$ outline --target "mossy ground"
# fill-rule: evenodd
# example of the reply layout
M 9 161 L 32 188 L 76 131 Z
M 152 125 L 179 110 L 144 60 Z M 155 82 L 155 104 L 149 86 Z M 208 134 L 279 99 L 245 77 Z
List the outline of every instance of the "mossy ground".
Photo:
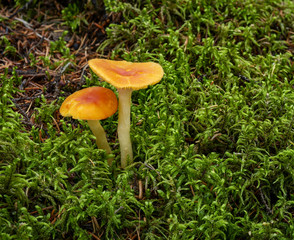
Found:
M 165 0 L 127 1 L 105 0 L 103 5 L 98 1 L 81 6 L 77 3 L 59 5 L 61 18 L 54 22 L 50 8 L 55 9 L 53 4 L 45 7 L 43 2 L 33 1 L 16 14 L 17 19 L 0 16 L 1 24 L 0 48 L 2 52 L 2 61 L 16 62 L 1 68 L 0 111 L 0 239 L 60 239 L 283 239 L 294 239 L 294 66 L 293 62 L 294 44 L 294 2 L 289 0 L 239 0 Z M 80 88 L 97 85 L 115 89 L 99 79 L 87 67 L 79 67 L 79 63 L 103 54 L 105 58 L 138 62 L 151 61 L 160 63 L 165 72 L 164 78 L 157 85 L 132 93 L 132 135 L 135 163 L 124 170 L 119 168 L 120 156 L 116 134 L 117 114 L 102 122 L 114 150 L 116 166 L 108 168 L 105 152 L 97 149 L 92 133 L 84 122 L 59 117 L 58 109 L 67 95 Z M 82 35 L 95 19 L 95 11 L 112 17 L 104 27 L 99 23 L 101 42 L 90 30 L 84 41 L 88 41 L 84 49 L 77 51 L 67 45 L 66 33 L 55 40 L 49 39 L 49 51 L 42 57 L 35 51 L 19 53 L 14 37 L 19 35 L 15 29 L 33 20 L 44 24 L 49 21 L 62 29 L 66 28 L 71 36 Z M 38 78 L 42 90 L 32 99 L 27 98 L 25 115 L 18 99 L 34 89 L 26 89 L 24 80 L 33 81 L 20 72 L 26 65 L 38 72 L 36 66 L 47 70 Z M 53 85 L 57 82 L 54 72 L 59 74 L 58 86 Z M 37 8 L 45 14 L 34 14 Z M 20 6 L 26 1 L 16 1 Z M 43 42 L 33 47 L 40 48 Z

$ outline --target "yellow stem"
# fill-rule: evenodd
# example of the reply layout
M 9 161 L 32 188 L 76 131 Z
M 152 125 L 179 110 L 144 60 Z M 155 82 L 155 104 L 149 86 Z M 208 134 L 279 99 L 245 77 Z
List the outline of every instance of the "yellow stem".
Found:
M 98 147 L 98 148 L 103 149 L 105 150 L 107 154 L 111 154 L 112 152 L 106 137 L 106 134 L 104 130 L 99 121 L 100 120 L 88 120 L 89 127 L 96 138 L 96 143 Z M 108 163 L 110 167 L 114 158 L 108 158 Z
M 132 145 L 130 135 L 130 117 L 131 103 L 131 99 L 132 89 L 118 89 L 119 97 L 119 104 L 118 125 L 118 137 L 120 145 L 121 155 L 121 167 L 124 168 L 133 162 L 133 156 Z

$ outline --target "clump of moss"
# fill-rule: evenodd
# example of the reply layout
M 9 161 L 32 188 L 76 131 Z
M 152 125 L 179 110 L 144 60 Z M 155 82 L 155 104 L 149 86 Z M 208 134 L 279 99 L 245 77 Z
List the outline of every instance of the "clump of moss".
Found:
M 98 51 L 103 52 L 110 58 L 131 61 L 151 61 L 160 63 L 166 74 L 159 84 L 133 94 L 131 124 L 137 126 L 131 131 L 134 153 L 134 164 L 124 171 L 116 167 L 108 167 L 105 153 L 89 143 L 94 141 L 87 126 L 80 122 L 59 121 L 59 129 L 47 113 L 56 111 L 62 101 L 47 104 L 45 99 L 35 113 L 36 119 L 46 123 L 46 131 L 37 127 L 26 129 L 12 100 L 22 80 L 15 73 L 10 76 L 4 74 L 1 78 L 0 112 L 2 117 L 0 121 L 0 151 L 2 158 L 0 162 L 0 236 L 5 239 L 21 238 L 36 239 L 41 235 L 49 239 L 58 238 L 90 239 L 97 236 L 102 239 L 126 239 L 138 236 L 143 239 L 292 239 L 294 234 L 293 223 L 294 136 L 293 53 L 292 39 L 294 8 L 293 1 L 206 1 L 120 1 L 104 0 L 105 8 L 116 20 L 105 29 L 108 39 L 98 46 Z M 114 154 L 118 153 L 115 125 L 117 115 L 104 123 L 115 147 Z M 107 83 L 101 83 L 97 77 L 89 72 L 85 86 L 98 85 L 111 88 Z M 40 141 L 40 133 L 47 136 Z M 72 56 L 68 49 L 66 55 Z

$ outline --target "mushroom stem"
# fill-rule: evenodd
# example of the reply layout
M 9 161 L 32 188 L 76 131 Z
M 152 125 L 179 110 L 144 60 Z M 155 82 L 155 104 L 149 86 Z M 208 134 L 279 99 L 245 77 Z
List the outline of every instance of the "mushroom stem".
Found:
M 132 163 L 133 159 L 133 155 L 132 146 L 130 135 L 130 117 L 131 103 L 131 99 L 132 89 L 118 89 L 119 97 L 119 103 L 118 124 L 118 137 L 120 146 L 121 154 L 121 167 L 124 168 L 131 163 Z
M 96 143 L 98 147 L 98 148 L 103 149 L 105 150 L 107 154 L 111 154 L 112 152 L 106 137 L 106 134 L 104 130 L 99 121 L 100 120 L 87 120 L 89 126 L 92 132 L 96 138 Z M 114 158 L 108 158 L 108 163 L 110 167 Z

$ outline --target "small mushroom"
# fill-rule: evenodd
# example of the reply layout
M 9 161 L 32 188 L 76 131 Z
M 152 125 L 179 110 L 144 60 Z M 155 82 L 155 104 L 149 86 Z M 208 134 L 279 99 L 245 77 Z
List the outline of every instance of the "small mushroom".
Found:
M 119 95 L 119 108 L 118 131 L 118 136 L 121 152 L 121 166 L 124 168 L 133 161 L 133 154 L 130 136 L 130 119 L 131 97 L 132 91 L 142 89 L 159 82 L 162 78 L 164 73 L 162 68 L 159 64 L 151 62 L 139 63 L 135 63 L 124 61 L 117 61 L 101 59 L 91 59 L 88 63 L 93 72 L 103 79 L 105 81 L 117 88 Z
M 67 117 L 72 116 L 74 119 L 87 120 L 90 128 L 96 138 L 96 143 L 99 148 L 104 149 L 106 153 L 111 154 L 111 149 L 107 140 L 105 132 L 99 121 L 100 120 L 105 119 L 113 115 L 117 110 L 118 104 L 116 96 L 112 90 L 106 88 L 100 87 L 90 87 L 78 91 L 67 97 L 60 107 L 60 112 L 62 116 Z M 111 165 L 113 158 L 108 158 L 108 164 Z

